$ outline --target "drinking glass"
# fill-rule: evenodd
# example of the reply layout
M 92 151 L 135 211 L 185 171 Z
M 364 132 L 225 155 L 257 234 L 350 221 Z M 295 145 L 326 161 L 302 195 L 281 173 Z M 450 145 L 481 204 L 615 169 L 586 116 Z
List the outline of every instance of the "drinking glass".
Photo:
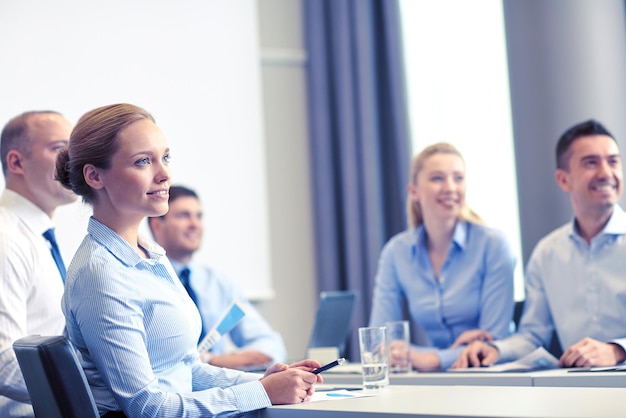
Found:
M 398 321 L 390 321 L 385 324 L 386 328 L 389 360 L 389 368 L 391 373 L 407 373 L 411 370 L 410 355 L 410 332 L 409 321 L 405 320 L 400 320 Z
M 386 327 L 362 327 L 358 329 L 361 360 L 363 372 L 363 385 L 365 389 L 380 389 L 385 387 L 389 384 L 388 367 L 388 359 L 386 339 Z

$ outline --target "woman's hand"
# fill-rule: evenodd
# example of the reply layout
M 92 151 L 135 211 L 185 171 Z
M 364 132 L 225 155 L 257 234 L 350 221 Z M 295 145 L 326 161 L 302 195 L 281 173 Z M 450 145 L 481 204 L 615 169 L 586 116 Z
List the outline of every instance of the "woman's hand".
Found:
M 489 332 L 479 329 L 469 330 L 463 332 L 456 340 L 451 346 L 451 348 L 455 348 L 463 345 L 467 345 L 475 341 L 493 341 L 493 338 Z
M 439 357 L 435 353 L 429 352 L 418 352 L 411 349 L 410 358 L 412 366 L 415 370 L 422 371 L 428 371 L 437 370 L 440 368 L 441 364 Z
M 269 367 L 261 381 L 273 405 L 296 403 L 300 403 L 310 400 L 315 390 L 315 383 L 324 383 L 321 374 L 309 373 L 322 365 L 314 360 L 303 360 L 289 365 L 282 363 L 277 363 Z
M 389 366 L 400 365 L 406 365 L 408 359 L 410 362 L 410 346 L 403 341 L 397 340 L 389 344 Z
M 309 372 L 317 368 L 321 367 L 321 365 L 318 361 L 306 359 L 288 365 L 284 363 L 276 363 L 267 368 L 264 377 L 266 377 L 274 373 L 281 372 L 286 370 L 290 368 L 294 368 L 302 370 Z M 321 375 L 316 375 L 321 379 L 318 379 L 318 383 L 322 383 Z

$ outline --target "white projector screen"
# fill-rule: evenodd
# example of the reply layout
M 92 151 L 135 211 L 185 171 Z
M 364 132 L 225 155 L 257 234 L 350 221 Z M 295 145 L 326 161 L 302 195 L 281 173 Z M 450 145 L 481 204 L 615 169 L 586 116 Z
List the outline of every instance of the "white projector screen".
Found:
M 256 4 L 254 0 L 109 0 L 104 2 L 79 0 L 3 0 L 0 4 L 0 54 L 3 62 L 0 81 L 0 121 L 3 125 L 12 117 L 26 110 L 58 110 L 75 123 L 83 113 L 98 106 L 120 102 L 136 103 L 150 111 L 165 134 L 172 152 L 173 183 L 191 187 L 200 194 L 205 214 L 205 239 L 196 259 L 224 272 L 240 285 L 251 299 L 265 299 L 273 296 L 270 277 L 267 191 L 261 106 Z M 56 224 L 64 258 L 69 260 L 85 234 L 90 208 L 77 204 L 57 209 Z

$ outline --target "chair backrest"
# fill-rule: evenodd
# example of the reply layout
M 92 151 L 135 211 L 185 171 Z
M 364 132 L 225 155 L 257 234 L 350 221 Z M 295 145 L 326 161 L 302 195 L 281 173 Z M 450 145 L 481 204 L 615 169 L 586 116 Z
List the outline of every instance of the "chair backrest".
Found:
M 47 336 L 31 335 L 14 341 L 13 347 L 28 390 L 36 417 L 57 418 L 99 418 L 99 414 L 92 394 L 84 373 L 75 352 L 74 348 L 64 336 Z
M 551 339 L 549 343 L 545 348 L 553 355 L 557 358 L 561 357 L 563 353 L 562 345 L 555 328 L 552 334 Z M 515 304 L 513 320 L 515 324 L 515 330 L 518 331 L 524 309 L 524 305 L 525 299 L 520 301 L 516 301 Z
M 309 343 L 307 348 L 324 347 L 337 347 L 340 356 L 344 356 L 346 343 L 351 331 L 353 319 L 357 298 L 357 294 L 355 291 L 348 290 L 344 291 L 328 291 L 320 293 L 320 299 Z

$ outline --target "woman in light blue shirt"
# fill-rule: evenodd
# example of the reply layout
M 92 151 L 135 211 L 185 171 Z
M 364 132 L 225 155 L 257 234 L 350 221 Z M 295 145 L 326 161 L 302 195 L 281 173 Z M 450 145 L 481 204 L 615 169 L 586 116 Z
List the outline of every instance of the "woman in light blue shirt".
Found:
M 498 231 L 483 225 L 481 219 L 466 206 L 465 199 L 465 164 L 459 152 L 450 144 L 440 143 L 429 146 L 412 160 L 407 202 L 409 229 L 395 236 L 386 244 L 381 253 L 375 285 L 370 325 L 378 326 L 390 321 L 403 319 L 407 312 L 415 330 L 419 330 L 423 341 L 411 347 L 411 364 L 417 370 L 448 369 L 462 350 L 463 345 L 477 339 L 498 339 L 508 335 L 513 311 L 513 280 L 515 259 L 506 238 Z
M 321 365 L 315 361 L 304 361 L 288 366 L 280 363 L 270 367 L 264 376 L 216 367 L 201 362 L 196 347 L 201 328 L 200 314 L 175 274 L 161 246 L 138 234 L 139 227 L 145 216 L 160 216 L 167 212 L 170 180 L 170 152 L 162 133 L 149 113 L 133 105 L 119 104 L 94 109 L 82 117 L 72 132 L 68 149 L 60 153 L 57 162 L 57 178 L 93 207 L 93 216 L 89 221 L 88 232 L 69 267 L 62 304 L 68 337 L 76 348 L 100 413 L 106 416 L 151 417 L 231 416 L 275 404 L 303 402 L 312 396 L 314 383 L 323 380 L 309 371 Z

